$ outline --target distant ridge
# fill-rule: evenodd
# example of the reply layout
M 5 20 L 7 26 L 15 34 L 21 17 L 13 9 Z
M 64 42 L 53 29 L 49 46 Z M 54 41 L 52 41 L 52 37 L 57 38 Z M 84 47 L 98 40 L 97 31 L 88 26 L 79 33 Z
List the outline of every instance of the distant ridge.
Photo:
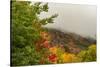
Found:
M 86 37 L 88 38 L 84 37 L 83 37 L 77 34 L 68 32 L 63 32 L 59 30 L 55 29 L 47 28 L 47 30 L 51 37 L 51 44 L 56 45 L 62 45 L 66 48 L 68 48 L 69 52 L 73 53 L 77 53 L 84 49 L 87 49 L 88 46 L 94 43 L 96 43 L 96 40 L 91 38 Z

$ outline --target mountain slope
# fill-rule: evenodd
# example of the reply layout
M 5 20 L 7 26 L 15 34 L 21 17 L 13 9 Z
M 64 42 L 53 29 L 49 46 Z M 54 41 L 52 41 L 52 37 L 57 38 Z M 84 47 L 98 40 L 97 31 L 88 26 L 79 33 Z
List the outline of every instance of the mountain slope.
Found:
M 71 53 L 75 53 L 75 54 L 79 52 L 84 49 L 88 49 L 86 48 L 97 41 L 95 39 L 83 37 L 77 34 L 68 32 L 64 32 L 54 29 L 47 29 L 48 32 L 51 37 L 51 44 L 59 45 L 63 45 L 65 49 L 66 47 L 67 50 L 65 51 L 69 51 Z

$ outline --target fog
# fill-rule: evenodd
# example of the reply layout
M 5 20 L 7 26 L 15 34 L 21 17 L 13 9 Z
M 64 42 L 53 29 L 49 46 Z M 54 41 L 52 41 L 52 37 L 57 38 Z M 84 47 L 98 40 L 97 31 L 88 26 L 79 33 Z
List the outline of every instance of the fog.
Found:
M 49 8 L 49 10 L 46 14 L 46 12 L 42 12 L 40 16 L 42 18 L 44 18 L 52 15 L 56 13 L 58 14 L 58 17 L 54 19 L 54 21 L 55 23 L 45 25 L 44 27 L 50 28 L 54 28 L 67 32 L 65 31 L 73 32 L 79 34 L 83 36 L 87 36 L 95 38 L 96 36 L 96 6 L 94 5 L 81 5 L 77 4 L 79 5 L 73 4 L 64 4 L 54 3 L 50 3 L 48 4 Z

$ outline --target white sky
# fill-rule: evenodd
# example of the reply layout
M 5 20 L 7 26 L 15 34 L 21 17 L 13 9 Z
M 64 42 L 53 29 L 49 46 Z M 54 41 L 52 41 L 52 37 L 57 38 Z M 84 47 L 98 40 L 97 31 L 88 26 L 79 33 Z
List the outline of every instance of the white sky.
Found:
M 47 4 L 49 5 L 49 12 L 45 13 L 43 13 L 45 12 L 41 13 L 41 18 L 47 17 L 52 15 L 53 14 L 58 13 L 59 16 L 57 18 L 56 17 L 54 21 L 56 22 L 52 24 L 47 24 L 46 27 L 54 28 L 59 29 L 65 31 L 75 32 L 75 33 L 85 36 L 95 37 L 96 33 L 96 6 L 94 5 L 83 5 L 69 4 L 55 3 L 51 3 Z

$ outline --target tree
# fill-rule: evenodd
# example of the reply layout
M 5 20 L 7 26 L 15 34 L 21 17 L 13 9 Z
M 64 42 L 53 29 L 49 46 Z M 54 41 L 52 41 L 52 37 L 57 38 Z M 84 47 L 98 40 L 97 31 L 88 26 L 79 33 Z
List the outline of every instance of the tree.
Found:
M 31 5 L 31 2 L 27 1 L 11 1 L 11 35 L 12 33 L 11 40 L 12 45 L 11 50 L 12 54 L 11 55 L 12 59 L 11 60 L 11 65 L 23 65 L 36 64 L 38 64 L 36 63 L 40 61 L 36 60 L 40 58 L 39 53 L 38 54 L 35 50 L 35 42 L 41 38 L 40 35 L 40 31 L 41 33 L 42 29 L 41 25 L 44 25 L 48 23 L 53 23 L 53 18 L 57 17 L 57 14 L 50 16 L 52 17 L 41 19 L 39 18 L 39 14 L 42 12 L 48 12 L 48 3 L 44 4 L 41 4 L 41 2 L 36 3 L 33 5 Z
M 78 56 L 82 62 L 83 62 L 96 61 L 96 45 L 94 44 L 90 46 L 89 46 L 87 50 L 82 50 L 78 55 Z

